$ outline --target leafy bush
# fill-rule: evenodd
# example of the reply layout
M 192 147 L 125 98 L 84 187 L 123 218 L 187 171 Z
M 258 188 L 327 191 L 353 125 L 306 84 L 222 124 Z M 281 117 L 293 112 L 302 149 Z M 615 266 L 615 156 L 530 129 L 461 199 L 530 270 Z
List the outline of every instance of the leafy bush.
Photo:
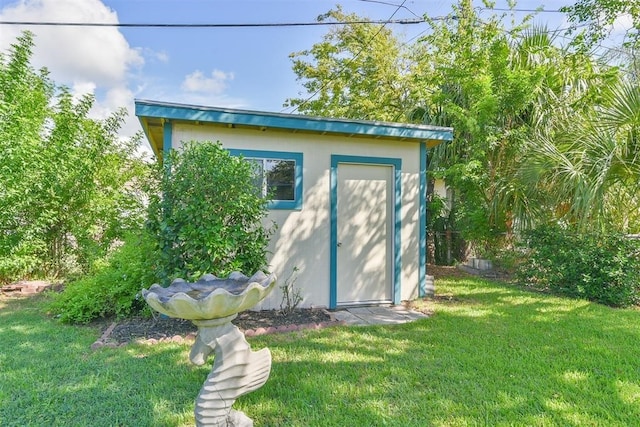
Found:
M 640 303 L 640 241 L 630 239 L 622 235 L 613 233 L 580 233 L 558 227 L 542 227 L 527 233 L 526 238 L 528 245 L 528 260 L 520 266 L 518 277 L 521 282 L 562 295 L 585 299 L 616 307 L 624 307 Z
M 510 247 L 506 245 L 502 248 L 498 249 L 493 253 L 491 254 L 492 258 L 490 258 L 492 262 L 493 270 L 497 272 L 511 277 L 516 274 L 521 267 L 523 263 L 527 262 L 526 255 L 521 248 Z
M 154 281 L 152 270 L 147 260 L 152 246 L 151 240 L 147 236 L 131 235 L 125 239 L 124 244 L 116 249 L 106 258 L 94 266 L 92 272 L 76 281 L 69 283 L 61 294 L 56 294 L 48 309 L 53 314 L 59 316 L 60 320 L 66 323 L 86 323 L 97 318 L 113 316 L 127 316 L 146 309 L 146 302 L 138 295 L 142 288 L 148 288 Z
M 267 200 L 262 198 L 256 184 L 256 175 L 251 163 L 230 155 L 219 143 L 207 142 L 186 142 L 182 151 L 172 151 L 168 157 L 158 179 L 161 184 L 150 204 L 148 227 L 155 239 L 155 264 L 157 277 L 166 284 L 177 277 L 193 280 L 206 273 L 224 276 L 236 270 L 250 275 L 266 265 L 267 248 L 271 231 L 263 226 L 262 222 L 267 212 Z

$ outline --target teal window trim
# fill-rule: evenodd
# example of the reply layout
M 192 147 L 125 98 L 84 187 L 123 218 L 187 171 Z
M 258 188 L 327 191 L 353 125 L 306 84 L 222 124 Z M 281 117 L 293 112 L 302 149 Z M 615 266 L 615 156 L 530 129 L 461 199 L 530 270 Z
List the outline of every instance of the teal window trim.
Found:
M 419 256 L 418 279 L 419 287 L 418 292 L 420 299 L 427 296 L 426 283 L 427 247 L 427 200 L 426 196 L 427 188 L 427 147 L 425 141 L 420 144 L 419 182 L 419 189 L 420 193 L 419 198 Z
M 394 167 L 394 232 L 393 249 L 393 288 L 392 292 L 393 304 L 401 304 L 401 277 L 402 265 L 401 238 L 402 220 L 401 216 L 402 204 L 402 160 L 398 158 L 384 158 L 361 156 L 331 155 L 330 184 L 330 294 L 329 309 L 337 309 L 337 246 L 338 242 L 337 229 L 338 196 L 337 191 L 338 175 L 338 167 L 339 163 L 374 165 L 389 165 Z
M 303 154 L 294 152 L 272 151 L 245 149 L 228 149 L 229 153 L 234 156 L 241 156 L 247 158 L 272 159 L 283 160 L 291 160 L 295 161 L 294 173 L 295 177 L 294 194 L 294 200 L 270 200 L 267 207 L 272 210 L 301 210 L 303 205 Z

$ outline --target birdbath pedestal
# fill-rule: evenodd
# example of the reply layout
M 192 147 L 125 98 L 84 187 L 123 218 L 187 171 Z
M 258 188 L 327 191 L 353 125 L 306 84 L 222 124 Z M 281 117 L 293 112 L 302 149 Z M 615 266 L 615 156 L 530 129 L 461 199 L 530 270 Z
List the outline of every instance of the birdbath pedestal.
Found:
M 252 351 L 242 332 L 232 322 L 239 312 L 251 308 L 267 296 L 276 283 L 275 275 L 269 275 L 259 272 L 250 277 L 235 272 L 225 279 L 218 278 L 212 275 L 206 275 L 193 284 L 177 278 L 167 289 L 155 284 L 148 289 L 142 290 L 143 297 L 152 308 L 170 317 L 189 319 L 198 327 L 198 332 L 189 356 L 191 362 L 197 365 L 204 365 L 210 355 L 214 355 L 213 366 L 196 399 L 195 416 L 197 426 L 244 427 L 253 426 L 253 421 L 243 413 L 231 408 L 237 398 L 262 386 L 268 379 L 271 367 L 271 354 L 268 348 Z

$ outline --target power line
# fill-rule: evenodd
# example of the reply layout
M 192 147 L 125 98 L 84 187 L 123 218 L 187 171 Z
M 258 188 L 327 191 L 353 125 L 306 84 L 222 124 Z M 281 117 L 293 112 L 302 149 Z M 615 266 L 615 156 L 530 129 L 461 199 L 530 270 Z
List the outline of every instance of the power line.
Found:
M 417 18 L 405 19 L 369 20 L 347 21 L 282 22 L 276 23 L 118 23 L 47 21 L 0 21 L 0 25 L 35 26 L 58 26 L 81 27 L 109 27 L 132 28 L 229 28 L 292 27 L 315 26 L 330 26 L 352 24 L 404 25 L 411 25 L 424 23 L 425 19 L 420 17 L 414 12 L 404 6 L 405 1 L 399 5 L 376 0 L 359 0 L 365 2 L 378 3 L 398 7 L 392 16 L 396 14 L 402 7 L 411 13 Z M 559 10 L 537 9 L 480 8 L 477 10 L 484 11 L 502 11 L 540 13 L 564 13 Z M 439 18 L 431 18 L 436 20 Z
M 560 10 L 546 9 L 526 9 L 512 8 L 514 9 L 508 8 L 491 8 L 479 7 L 478 10 L 483 11 L 493 11 L 516 12 L 539 13 L 566 13 Z
M 369 3 L 373 3 L 403 8 L 420 20 L 420 16 L 410 9 L 408 7 L 404 6 L 404 2 L 400 5 L 393 3 L 387 2 L 380 0 L 357 0 L 359 1 Z
M 419 24 L 424 23 L 424 19 L 394 19 L 389 20 L 370 20 L 330 22 L 326 21 L 315 22 L 261 23 L 108 23 L 86 22 L 58 22 L 36 21 L 0 21 L 0 25 L 39 26 L 57 26 L 80 27 L 110 27 L 133 28 L 240 28 L 263 27 L 292 27 L 315 26 L 327 26 L 351 24 L 379 24 L 386 25 L 391 24 L 404 25 Z

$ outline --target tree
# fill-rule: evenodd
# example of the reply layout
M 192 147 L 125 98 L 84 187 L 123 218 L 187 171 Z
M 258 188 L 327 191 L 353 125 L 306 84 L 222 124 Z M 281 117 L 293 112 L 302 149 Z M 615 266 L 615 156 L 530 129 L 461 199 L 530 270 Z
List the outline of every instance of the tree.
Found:
M 534 96 L 523 117 L 527 130 L 515 167 L 504 182 L 499 203 L 512 212 L 512 217 L 521 230 L 557 218 L 558 203 L 565 204 L 556 198 L 561 192 L 559 187 L 567 185 L 567 180 L 544 180 L 541 175 L 547 166 L 542 167 L 533 159 L 540 153 L 556 149 L 561 143 L 561 135 L 574 126 L 579 118 L 603 102 L 610 86 L 615 85 L 619 77 L 617 70 L 591 57 L 583 51 L 559 46 L 544 28 L 534 28 L 525 32 L 513 42 L 511 66 L 537 76 L 537 83 L 532 88 Z
M 503 23 L 506 14 L 480 19 L 469 0 L 460 0 L 449 16 L 435 20 L 425 17 L 430 29 L 424 37 L 397 50 L 397 59 L 384 58 L 387 64 L 404 64 L 386 69 L 384 76 L 362 72 L 370 85 L 362 85 L 358 79 L 326 71 L 351 55 L 341 49 L 359 24 L 347 24 L 310 50 L 316 61 L 294 68 L 312 94 L 319 88 L 331 88 L 331 95 L 314 98 L 312 113 L 325 115 L 340 111 L 345 116 L 355 118 L 363 111 L 367 117 L 381 117 L 393 110 L 397 120 L 454 127 L 454 141 L 439 145 L 428 154 L 430 178 L 445 178 L 455 197 L 454 209 L 446 220 L 446 229 L 456 229 L 482 253 L 495 252 L 512 233 L 550 221 L 582 221 L 586 224 L 609 224 L 629 230 L 634 228 L 612 218 L 635 218 L 627 208 L 637 202 L 636 189 L 623 182 L 634 183 L 634 158 L 628 154 L 633 143 L 621 143 L 636 138 L 633 128 L 611 125 L 605 131 L 603 114 L 614 105 L 627 105 L 626 116 L 635 104 L 631 89 L 617 91 L 622 74 L 619 69 L 596 58 L 579 44 L 560 45 L 553 32 L 529 25 L 530 16 L 506 29 Z M 377 104 L 378 114 L 364 106 L 341 109 L 335 105 L 352 105 L 355 92 L 363 99 L 370 87 L 384 86 L 387 78 L 401 82 L 401 103 L 371 92 L 369 98 Z M 353 50 L 361 53 L 341 68 L 368 62 L 371 49 Z M 618 159 L 602 185 L 602 167 L 608 158 Z M 568 164 L 585 169 L 581 175 L 589 177 L 581 181 L 569 173 Z M 588 186 L 593 196 L 587 199 L 579 193 Z M 564 153 L 552 161 L 551 153 Z M 618 196 L 623 204 L 611 203 Z M 625 180 L 618 178 L 625 171 Z M 626 120 L 618 114 L 616 120 Z
M 141 227 L 144 212 L 142 188 L 147 166 L 134 155 L 140 137 L 121 143 L 116 134 L 125 116 L 122 110 L 105 120 L 100 121 L 87 118 L 94 101 L 92 96 L 86 95 L 76 101 L 66 88 L 57 86 L 49 78 L 46 69 L 35 71 L 30 65 L 33 43 L 33 34 L 23 33 L 8 53 L 0 58 L 0 183 L 0 282 L 32 276 L 60 277 L 72 272 L 86 271 L 92 261 L 100 257 L 129 229 Z
M 640 232 L 640 215 L 638 211 L 638 190 L 640 176 L 640 89 L 630 81 L 619 81 L 607 92 L 600 101 L 583 112 L 575 112 L 571 120 L 561 122 L 552 134 L 540 135 L 538 147 L 533 147 L 522 169 L 524 174 L 529 176 L 530 191 L 545 195 L 553 209 L 549 211 L 551 219 L 586 230 L 611 231 L 634 233 Z
M 640 48 L 640 5 L 637 1 L 623 0 L 579 0 L 574 5 L 562 7 L 561 10 L 567 14 L 568 19 L 572 24 L 568 33 L 573 33 L 586 24 L 586 29 L 582 31 L 577 39 L 580 42 L 586 42 L 587 46 L 592 46 L 604 40 L 610 33 L 616 20 L 626 15 L 631 19 L 632 27 L 625 36 L 625 44 L 636 48 Z
M 510 66 L 510 50 L 509 39 L 499 17 L 493 17 L 487 22 L 480 21 L 469 2 L 462 1 L 448 18 L 436 21 L 426 19 L 431 33 L 414 43 L 400 44 L 390 32 L 371 25 L 355 23 L 331 30 L 324 40 L 303 53 L 314 58 L 313 62 L 294 61 L 294 69 L 310 94 L 310 101 L 294 100 L 291 104 L 304 106 L 303 112 L 353 118 L 383 119 L 424 123 L 454 127 L 454 142 L 441 146 L 429 155 L 431 173 L 446 178 L 456 191 L 458 199 L 457 222 L 469 239 L 487 242 L 495 235 L 505 229 L 506 213 L 496 207 L 500 189 L 496 184 L 504 181 L 513 168 L 515 153 L 522 142 L 525 125 L 521 116 L 534 99 L 536 76 Z M 359 17 L 343 14 L 339 9 L 326 15 L 344 21 L 359 22 Z M 517 34 L 521 28 L 511 30 Z
M 503 27 L 503 16 L 494 16 L 485 21 L 479 18 L 469 2 L 462 1 L 454 7 L 452 17 L 439 21 L 428 20 L 432 30 L 417 43 L 417 74 L 415 78 L 421 95 L 413 114 L 414 119 L 430 124 L 452 126 L 454 130 L 454 141 L 441 145 L 430 153 L 430 169 L 432 174 L 445 178 L 454 191 L 456 197 L 455 208 L 449 219 L 452 227 L 461 232 L 464 238 L 473 243 L 477 251 L 485 255 L 513 228 L 512 198 L 518 195 L 512 177 L 522 156 L 522 150 L 529 133 L 528 115 L 534 103 L 543 74 L 533 69 L 517 66 L 513 43 L 523 33 L 526 21 L 508 31 Z
M 319 22 L 331 20 L 348 23 L 333 28 L 326 34 L 322 42 L 315 44 L 311 49 L 291 54 L 293 69 L 306 91 L 303 98 L 288 99 L 284 107 L 293 107 L 301 113 L 313 115 L 368 120 L 378 120 L 395 121 L 402 120 L 411 104 L 409 100 L 409 84 L 408 63 L 404 47 L 387 27 L 374 24 L 361 23 L 362 19 L 354 14 L 345 14 L 340 7 L 318 17 Z
M 274 159 L 272 169 L 266 171 L 267 189 L 267 195 L 271 198 L 277 200 L 294 200 L 295 196 L 295 164 L 293 161 L 275 160 Z
M 189 280 L 198 279 L 206 272 L 223 277 L 236 270 L 251 275 L 266 266 L 266 251 L 272 229 L 263 227 L 262 222 L 267 212 L 267 201 L 256 187 L 256 178 L 252 164 L 241 158 L 231 156 L 219 143 L 190 141 L 184 144 L 182 151 L 172 150 L 165 162 L 165 166 L 157 171 L 159 186 L 154 193 L 149 208 L 148 229 L 155 238 L 156 275 L 165 284 L 178 277 Z

